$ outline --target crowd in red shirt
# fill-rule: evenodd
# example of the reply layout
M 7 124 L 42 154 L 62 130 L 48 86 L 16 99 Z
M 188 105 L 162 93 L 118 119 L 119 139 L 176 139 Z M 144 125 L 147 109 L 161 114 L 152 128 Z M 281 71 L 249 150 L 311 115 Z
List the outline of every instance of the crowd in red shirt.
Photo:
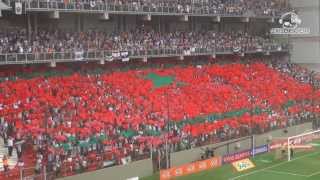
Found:
M 260 133 L 278 127 L 284 127 L 300 122 L 302 118 L 317 116 L 320 111 L 319 104 L 320 91 L 315 89 L 308 83 L 299 81 L 290 76 L 290 72 L 285 73 L 276 69 L 284 69 L 257 61 L 246 64 L 236 63 L 221 65 L 211 65 L 164 68 L 108 72 L 100 74 L 76 73 L 67 76 L 43 77 L 35 77 L 31 79 L 17 79 L 13 81 L 3 81 L 0 85 L 0 111 L 2 135 L 11 136 L 15 139 L 17 134 L 33 144 L 37 153 L 36 162 L 37 167 L 44 163 L 48 163 L 48 170 L 58 172 L 64 164 L 67 170 L 71 171 L 90 168 L 90 165 L 99 166 L 96 162 L 97 154 L 103 155 L 98 158 L 112 161 L 116 164 L 120 164 L 123 157 L 130 157 L 134 159 L 149 153 L 151 149 L 163 148 L 164 138 L 168 137 L 172 151 L 199 145 L 203 142 L 210 140 L 218 141 L 234 137 L 238 137 L 246 133 Z M 173 77 L 174 81 L 161 87 L 156 87 L 153 81 L 146 77 L 151 73 L 156 74 L 160 79 L 164 77 Z M 165 131 L 169 126 L 169 132 Z

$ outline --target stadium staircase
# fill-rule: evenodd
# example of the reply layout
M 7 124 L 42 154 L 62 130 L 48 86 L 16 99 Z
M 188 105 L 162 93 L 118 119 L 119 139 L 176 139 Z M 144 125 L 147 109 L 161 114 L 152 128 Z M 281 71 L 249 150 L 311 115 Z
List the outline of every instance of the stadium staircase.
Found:
M 4 155 L 8 155 L 8 149 L 5 145 L 3 139 L 4 138 L 0 138 L 0 172 L 3 171 L 4 171 L 3 165 L 3 161 L 2 160 Z M 17 154 L 15 148 L 12 153 L 12 156 L 10 157 L 8 157 L 9 169 L 14 169 L 17 164 L 18 160 Z

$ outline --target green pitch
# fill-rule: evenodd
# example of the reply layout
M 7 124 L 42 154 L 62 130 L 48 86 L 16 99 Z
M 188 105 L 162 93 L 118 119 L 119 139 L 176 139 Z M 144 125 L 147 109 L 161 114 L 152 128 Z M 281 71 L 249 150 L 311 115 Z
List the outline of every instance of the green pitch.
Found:
M 251 159 L 254 163 L 256 167 L 250 170 L 240 173 L 235 171 L 231 165 L 225 165 L 219 168 L 183 177 L 176 178 L 179 180 L 320 180 L 320 148 L 316 146 L 316 149 L 312 151 L 306 152 L 296 152 L 295 157 L 289 162 L 284 158 L 281 160 L 275 160 L 275 156 L 274 153 L 270 153 L 257 156 Z M 142 180 L 156 180 L 160 179 L 158 174 L 150 177 L 142 178 Z

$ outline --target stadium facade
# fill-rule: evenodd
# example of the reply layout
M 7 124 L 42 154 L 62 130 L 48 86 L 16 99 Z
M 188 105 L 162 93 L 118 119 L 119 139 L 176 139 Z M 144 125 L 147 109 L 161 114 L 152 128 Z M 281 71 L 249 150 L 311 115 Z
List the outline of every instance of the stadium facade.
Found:
M 139 26 L 145 26 L 150 27 L 154 30 L 161 32 L 188 31 L 212 31 L 217 32 L 234 31 L 236 30 L 265 36 L 271 27 L 276 26 L 281 15 L 281 12 L 265 13 L 251 10 L 239 13 L 233 12 L 227 12 L 202 8 L 193 7 L 192 5 L 185 7 L 180 6 L 176 7 L 164 6 L 158 7 L 138 6 L 134 4 L 126 5 L 119 4 L 97 3 L 92 4 L 89 0 L 86 4 L 78 5 L 75 3 L 66 5 L 64 1 L 45 1 L 36 0 L 32 1 L 24 1 L 17 7 L 14 1 L 2 1 L 2 10 L 1 27 L 7 27 L 14 26 L 27 29 L 29 39 L 32 31 L 36 33 L 41 29 L 63 29 L 69 31 L 78 32 L 92 30 L 102 30 L 105 32 L 120 32 L 129 31 Z M 159 49 L 150 49 L 142 51 L 129 51 L 127 52 L 130 59 L 144 59 L 160 57 L 168 57 L 199 56 L 203 55 L 216 57 L 215 56 L 221 54 L 234 54 L 233 48 L 238 51 L 237 47 L 228 48 L 213 47 L 209 48 L 195 48 L 190 51 L 183 49 Z M 61 55 L 60 53 L 47 54 L 42 54 L 36 57 L 32 54 L 2 54 L 0 58 L 1 64 L 47 63 L 66 62 L 75 61 L 77 58 L 76 52 Z M 288 38 L 281 36 L 278 44 L 260 44 L 261 47 L 256 47 L 249 49 L 242 49 L 240 55 L 258 53 L 269 54 L 275 52 L 285 52 L 289 50 L 288 42 Z M 88 51 L 86 52 L 79 52 L 82 59 L 90 61 L 103 61 L 112 55 L 112 51 Z
M 311 31 L 310 34 L 304 35 L 290 35 L 289 39 L 292 44 L 291 59 L 293 62 L 298 63 L 306 64 L 309 68 L 320 62 L 320 1 L 316 0 L 298 1 L 300 0 L 291 0 L 290 2 L 295 9 L 297 9 L 302 20 L 301 27 L 309 27 Z M 312 64 L 308 66 L 307 64 Z M 315 69 L 317 68 L 312 68 Z
M 109 61 L 125 62 L 130 61 L 150 61 L 157 59 L 173 58 L 183 60 L 190 57 L 203 57 L 207 59 L 214 59 L 218 56 L 233 55 L 242 57 L 254 55 L 266 57 L 279 54 L 287 56 L 292 62 L 315 67 L 320 60 L 320 1 L 312 0 L 305 1 L 293 0 L 289 3 L 297 10 L 302 22 L 299 26 L 310 28 L 310 34 L 304 35 L 270 35 L 270 28 L 279 27 L 279 20 L 282 14 L 287 11 L 270 13 L 268 12 L 263 13 L 252 10 L 248 10 L 243 13 L 220 11 L 190 6 L 165 6 L 155 7 L 148 5 L 144 6 L 120 4 L 109 4 L 102 1 L 88 1 L 80 4 L 63 1 L 44 1 L 38 0 L 18 1 L 2 0 L 0 4 L 0 28 L 8 29 L 12 27 L 25 30 L 29 39 L 43 29 L 60 30 L 64 32 L 84 32 L 100 30 L 109 34 L 127 32 L 140 27 L 168 34 L 182 31 L 189 32 L 220 32 L 240 31 L 262 38 L 269 38 L 253 45 L 222 45 L 217 45 L 218 37 L 213 38 L 215 42 L 205 47 L 198 44 L 172 48 L 133 48 L 123 47 L 102 49 L 74 48 L 61 52 L 31 52 L 9 50 L 3 50 L 0 54 L 0 65 L 33 64 L 48 64 L 54 68 L 57 63 L 72 62 L 96 62 L 102 65 Z M 119 166 L 85 175 L 69 177 L 71 179 L 85 179 L 92 178 L 102 179 L 112 172 L 112 180 L 134 176 L 147 176 L 152 174 L 152 157 L 146 160 L 135 162 L 125 167 Z M 191 150 L 174 154 L 170 157 L 173 165 L 179 165 L 193 161 L 201 152 L 200 147 Z M 291 128 L 289 132 L 293 135 L 307 128 L 311 128 L 311 123 Z M 260 141 L 267 141 L 270 134 L 263 134 Z M 224 149 L 217 153 L 223 154 L 230 149 L 228 145 L 228 150 Z M 231 144 L 231 150 L 236 149 L 237 144 Z M 279 130 L 272 133 L 279 134 L 283 133 Z M 251 144 L 248 140 L 245 145 Z M 127 174 L 122 174 L 125 170 Z M 286 5 L 288 2 L 283 1 Z

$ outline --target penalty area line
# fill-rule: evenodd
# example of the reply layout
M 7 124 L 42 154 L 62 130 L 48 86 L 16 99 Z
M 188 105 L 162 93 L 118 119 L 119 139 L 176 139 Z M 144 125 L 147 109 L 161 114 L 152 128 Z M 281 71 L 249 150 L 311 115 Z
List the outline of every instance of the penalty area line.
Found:
M 308 178 L 316 175 L 320 174 L 320 171 L 318 171 L 316 172 L 311 174 L 307 176 Z
M 230 180 L 234 180 L 247 176 L 260 172 L 276 167 L 280 166 L 284 164 L 292 162 L 297 160 L 302 159 L 306 157 L 313 156 L 311 155 L 319 154 L 320 152 L 316 152 L 302 156 L 296 158 L 290 161 L 285 161 L 278 164 L 273 165 L 262 169 L 257 170 L 244 174 L 228 179 Z M 306 177 L 308 177 L 307 175 Z
M 266 169 L 265 171 L 264 169 L 264 172 L 268 172 L 278 174 L 286 175 L 299 176 L 304 177 L 308 177 L 308 175 L 305 175 L 293 173 L 282 171 L 278 171 Z

